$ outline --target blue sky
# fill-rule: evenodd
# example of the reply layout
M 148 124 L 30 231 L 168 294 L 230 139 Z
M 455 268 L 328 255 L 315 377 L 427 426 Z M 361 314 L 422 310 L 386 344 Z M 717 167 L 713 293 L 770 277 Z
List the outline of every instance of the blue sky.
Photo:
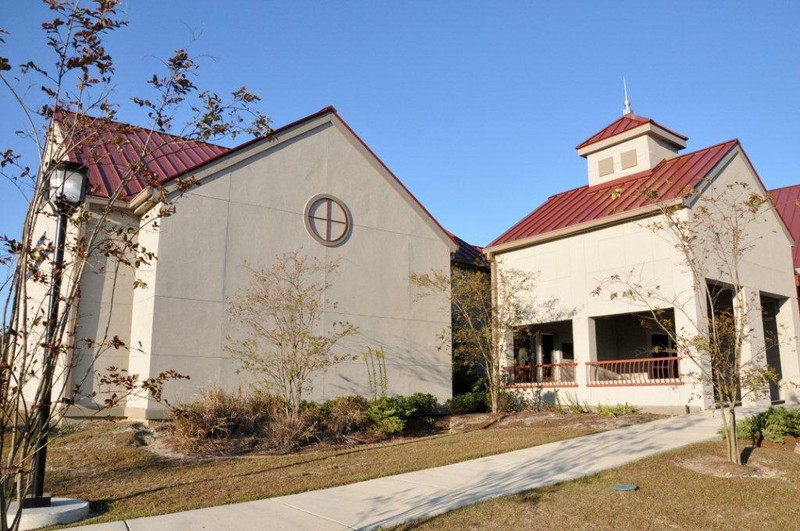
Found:
M 156 59 L 190 43 L 194 53 L 205 55 L 200 83 L 223 91 L 245 85 L 263 96 L 262 108 L 278 127 L 331 104 L 445 227 L 477 245 L 489 242 L 554 193 L 586 184 L 585 161 L 575 153 L 574 146 L 622 114 L 622 77 L 626 75 L 634 111 L 690 137 L 687 153 L 737 136 L 768 187 L 800 183 L 796 128 L 800 120 L 800 31 L 800 2 L 485 2 L 461 1 L 420 2 L 306 2 L 173 0 L 165 2 L 139 0 L 125 5 L 130 24 L 109 40 L 108 49 L 117 61 L 116 100 L 124 102 L 132 95 L 144 93 L 144 80 L 157 69 Z M 15 64 L 40 55 L 44 40 L 37 27 L 46 11 L 31 0 L 15 0 L 6 5 L 0 25 L 12 32 L 0 55 L 10 56 Z M 23 209 L 7 183 L 0 183 L 0 234 L 16 232 Z M 0 94 L 0 149 L 14 143 L 19 117 L 6 93 Z M 147 122 L 132 105 L 124 104 L 119 117 L 134 123 Z

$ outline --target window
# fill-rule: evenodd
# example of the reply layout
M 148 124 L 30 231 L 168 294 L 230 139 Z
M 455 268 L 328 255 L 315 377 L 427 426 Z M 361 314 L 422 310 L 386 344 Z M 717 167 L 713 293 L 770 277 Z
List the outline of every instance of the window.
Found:
M 349 236 L 352 227 L 351 214 L 345 204 L 333 196 L 325 194 L 321 194 L 311 198 L 306 204 L 305 215 L 305 222 L 306 228 L 310 235 L 321 244 L 328 246 L 337 246 L 345 242 Z

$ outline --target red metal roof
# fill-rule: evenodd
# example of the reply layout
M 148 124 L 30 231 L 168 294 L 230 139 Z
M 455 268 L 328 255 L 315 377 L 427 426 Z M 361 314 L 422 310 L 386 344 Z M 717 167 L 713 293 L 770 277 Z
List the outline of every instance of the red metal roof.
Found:
M 652 123 L 680 138 L 687 141 L 687 137 L 669 129 L 649 118 L 630 113 L 624 116 L 603 129 L 578 145 L 575 149 L 580 149 L 584 147 L 620 134 L 645 124 Z
M 199 165 L 228 152 L 227 148 L 110 120 L 71 113 L 61 112 L 57 117 L 61 132 L 70 137 L 69 143 L 77 147 L 68 154 L 71 161 L 85 165 L 88 169 L 89 193 L 94 196 L 109 197 L 122 186 L 121 199 L 130 199 L 147 187 L 152 178 L 163 183 Z
M 694 187 L 734 146 L 738 145 L 738 140 L 732 140 L 692 153 L 662 161 L 652 169 L 593 186 L 584 186 L 552 196 L 543 204 L 492 242 L 489 247 L 544 234 L 561 229 L 647 206 L 652 201 L 646 191 L 655 191 L 660 200 L 667 200 L 684 196 L 688 188 Z
M 797 243 L 793 249 L 793 260 L 795 268 L 800 268 L 800 185 L 793 185 L 769 191 L 771 197 L 776 209 L 782 218 L 789 231 Z

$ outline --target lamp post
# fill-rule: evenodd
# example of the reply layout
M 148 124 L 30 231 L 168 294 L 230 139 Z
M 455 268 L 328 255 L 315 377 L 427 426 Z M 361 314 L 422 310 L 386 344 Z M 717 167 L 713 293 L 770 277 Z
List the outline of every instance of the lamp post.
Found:
M 58 347 L 54 344 L 59 318 L 59 306 L 68 214 L 72 210 L 82 204 L 85 198 L 87 178 L 87 169 L 79 163 L 63 162 L 52 170 L 45 191 L 48 201 L 54 208 L 58 216 L 49 298 L 49 304 L 42 378 L 43 392 L 37 422 L 38 440 L 34 456 L 33 477 L 33 492 L 22 501 L 22 508 L 47 507 L 51 506 L 51 495 L 44 493 L 44 481 L 51 407 L 53 378 L 54 367 L 58 357 Z

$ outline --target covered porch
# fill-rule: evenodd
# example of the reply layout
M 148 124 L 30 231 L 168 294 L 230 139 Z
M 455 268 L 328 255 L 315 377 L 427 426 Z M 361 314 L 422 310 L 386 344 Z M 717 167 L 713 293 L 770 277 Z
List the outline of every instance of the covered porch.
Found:
M 575 351 L 572 336 L 572 320 L 566 320 L 542 324 L 520 327 L 514 331 L 513 363 L 506 366 L 506 380 L 509 385 L 524 386 L 572 387 L 578 386 L 576 375 L 578 364 L 575 360 Z
M 685 384 L 687 367 L 682 358 L 677 356 L 670 335 L 674 335 L 674 311 L 668 308 L 665 315 L 672 325 L 668 333 L 658 327 L 645 312 L 589 317 L 578 317 L 568 320 L 522 326 L 513 331 L 513 358 L 509 351 L 505 366 L 505 375 L 508 388 L 537 395 L 537 390 L 547 388 L 551 397 L 569 394 L 579 401 L 591 404 L 628 403 L 654 410 L 684 411 L 690 394 L 695 391 Z
M 671 328 L 666 331 L 658 327 L 648 313 L 632 313 L 597 317 L 593 319 L 596 337 L 596 359 L 586 361 L 586 378 L 587 386 L 625 386 L 682 385 L 680 361 L 671 338 L 675 334 L 674 323 L 674 309 L 665 310 L 665 320 L 671 324 Z
M 576 359 L 572 320 L 568 320 L 520 327 L 514 331 L 513 364 L 506 365 L 506 377 L 509 385 L 526 386 L 574 387 L 579 385 L 579 370 L 584 370 L 586 386 L 677 385 L 682 384 L 680 363 L 681 359 L 677 357 L 669 334 L 659 328 L 643 312 L 592 318 L 594 335 L 592 339 L 594 355 L 582 351 Z M 674 323 L 674 310 L 666 310 L 668 320 Z M 670 333 L 674 334 L 674 324 Z

